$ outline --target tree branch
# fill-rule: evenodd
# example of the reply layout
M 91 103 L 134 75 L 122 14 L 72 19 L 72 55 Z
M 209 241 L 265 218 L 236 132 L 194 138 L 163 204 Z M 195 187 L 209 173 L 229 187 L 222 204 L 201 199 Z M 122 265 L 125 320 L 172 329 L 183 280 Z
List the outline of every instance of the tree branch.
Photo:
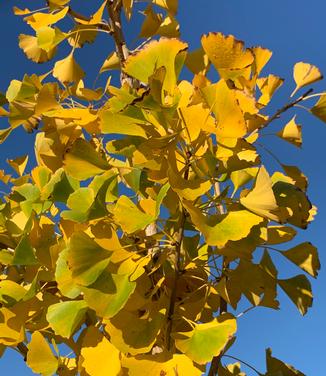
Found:
M 219 366 L 221 362 L 221 359 L 223 355 L 223 351 L 220 355 L 213 357 L 210 367 L 209 371 L 208 376 L 216 376 L 218 371 Z M 221 314 L 226 313 L 228 309 L 227 303 L 220 295 L 220 308 L 219 313 Z M 215 195 L 217 198 L 220 194 L 220 186 L 218 182 L 217 181 L 214 185 Z M 224 274 L 223 273 L 229 266 L 228 262 L 227 262 L 225 257 L 223 257 L 223 263 L 222 261 L 223 268 L 222 272 L 221 277 L 222 278 Z M 219 205 L 218 206 L 218 210 L 220 214 L 225 214 L 224 206 L 221 204 Z
M 26 361 L 27 357 L 28 349 L 26 345 L 22 342 L 20 343 L 16 346 L 20 354 L 24 357 L 24 361 Z
M 169 351 L 171 348 L 171 337 L 173 322 L 173 318 L 175 310 L 176 301 L 177 295 L 178 281 L 180 276 L 182 272 L 181 259 L 181 249 L 184 236 L 185 227 L 187 215 L 186 209 L 182 208 L 182 211 L 179 230 L 177 235 L 175 253 L 175 263 L 174 267 L 175 273 L 174 278 L 174 282 L 171 294 L 170 301 L 167 318 L 168 321 L 166 334 L 167 342 L 167 350 Z M 184 179 L 188 181 L 189 175 L 189 162 L 191 155 L 189 151 L 187 154 L 186 169 L 184 173 Z
M 282 114 L 288 110 L 293 107 L 300 102 L 304 100 L 304 98 L 308 96 L 313 90 L 312 88 L 311 88 L 297 99 L 295 100 L 290 102 L 280 109 L 277 110 L 274 115 L 271 116 L 263 125 L 260 129 L 262 129 L 266 127 L 275 120 L 279 118 Z

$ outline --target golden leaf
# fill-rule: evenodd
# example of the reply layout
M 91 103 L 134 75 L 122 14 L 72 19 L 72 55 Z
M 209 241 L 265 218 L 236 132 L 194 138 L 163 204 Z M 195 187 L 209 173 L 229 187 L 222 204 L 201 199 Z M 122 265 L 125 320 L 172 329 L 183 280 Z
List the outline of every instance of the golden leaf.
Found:
M 293 92 L 292 91 L 291 97 L 300 89 L 303 87 L 311 84 L 324 78 L 323 77 L 323 76 L 319 69 L 315 66 L 307 63 L 301 62 L 299 62 L 294 65 L 293 75 L 296 86 L 296 87 Z
M 57 78 L 60 82 L 65 83 L 77 82 L 84 77 L 85 74 L 81 67 L 78 65 L 73 56 L 73 50 L 67 57 L 63 59 L 56 62 L 54 66 L 53 75 L 56 79 Z

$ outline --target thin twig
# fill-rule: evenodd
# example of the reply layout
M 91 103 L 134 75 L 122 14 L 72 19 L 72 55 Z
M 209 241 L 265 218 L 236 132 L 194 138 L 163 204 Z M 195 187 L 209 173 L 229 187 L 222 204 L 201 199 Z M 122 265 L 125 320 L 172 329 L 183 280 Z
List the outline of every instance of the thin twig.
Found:
M 279 118 L 282 114 L 302 101 L 313 92 L 313 89 L 312 88 L 310 89 L 298 98 L 295 100 L 290 102 L 280 109 L 275 112 L 275 114 L 270 117 L 263 125 L 260 129 L 263 129 L 275 120 Z
M 255 372 L 260 376 L 265 376 L 261 373 L 256 369 L 255 368 L 244 361 L 240 359 L 233 356 L 227 355 L 222 356 L 225 357 L 238 361 L 246 366 Z

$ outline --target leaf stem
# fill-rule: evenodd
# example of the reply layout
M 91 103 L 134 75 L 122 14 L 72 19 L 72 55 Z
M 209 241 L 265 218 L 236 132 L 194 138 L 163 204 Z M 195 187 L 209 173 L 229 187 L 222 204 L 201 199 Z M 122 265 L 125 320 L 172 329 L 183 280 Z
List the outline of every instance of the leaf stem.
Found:
M 225 357 L 238 361 L 246 366 L 255 372 L 260 376 L 265 376 L 261 373 L 256 369 L 252 366 L 246 362 L 236 357 L 229 355 L 223 355 L 223 357 Z
M 265 122 L 261 128 L 262 129 L 269 125 L 271 123 L 275 120 L 279 118 L 282 114 L 293 107 L 306 98 L 312 93 L 313 89 L 311 88 L 298 98 L 295 100 L 288 103 L 284 106 L 276 111 L 274 115 L 273 115 Z

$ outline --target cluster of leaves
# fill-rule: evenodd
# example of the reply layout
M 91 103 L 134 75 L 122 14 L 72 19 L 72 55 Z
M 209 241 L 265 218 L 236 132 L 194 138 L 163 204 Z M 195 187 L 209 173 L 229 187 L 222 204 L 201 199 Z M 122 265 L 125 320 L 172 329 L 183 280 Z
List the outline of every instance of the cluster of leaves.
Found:
M 237 306 L 246 298 L 251 307 L 262 306 L 278 310 L 278 286 L 284 291 L 303 315 L 312 304 L 311 284 L 304 273 L 281 280 L 273 259 L 284 257 L 313 277 L 317 276 L 319 262 L 316 248 L 307 241 L 284 251 L 277 247 L 295 238 L 298 229 L 305 229 L 317 211 L 306 196 L 307 179 L 296 166 L 281 164 L 282 171 L 269 174 L 259 152 L 264 129 L 284 112 L 309 97 L 310 91 L 288 103 L 274 115 L 266 116 L 266 109 L 283 80 L 275 75 L 262 76 L 262 70 L 272 56 L 271 51 L 260 47 L 247 48 L 232 36 L 213 33 L 203 36 L 199 50 L 188 52 L 188 45 L 179 39 L 179 26 L 175 18 L 177 0 L 147 0 L 140 37 L 150 39 L 134 52 L 128 52 L 121 28 L 121 10 L 130 21 L 134 4 L 132 0 L 104 1 L 90 18 L 80 14 L 69 6 L 69 0 L 48 0 L 46 10 L 14 9 L 34 31 L 36 35 L 20 35 L 19 44 L 29 59 L 39 63 L 53 59 L 59 44 L 67 43 L 73 47 L 67 57 L 54 63 L 52 72 L 42 75 L 25 75 L 22 81 L 13 80 L 1 101 L 0 115 L 8 118 L 10 126 L 0 131 L 0 142 L 4 141 L 15 128 L 22 126 L 29 132 L 38 129 L 35 141 L 36 167 L 26 174 L 27 156 L 8 161 L 18 176 L 1 171 L 0 178 L 10 192 L 2 197 L 0 208 L 0 354 L 9 347 L 21 352 L 32 371 L 45 375 L 173 375 L 201 375 L 208 363 L 217 364 L 215 373 L 222 376 L 243 375 L 239 363 L 225 365 L 224 361 L 235 339 Z M 113 86 L 109 77 L 104 88 L 90 89 L 83 82 L 84 72 L 74 58 L 75 50 L 92 41 L 102 32 L 113 38 L 117 48 L 104 62 L 100 73 L 116 69 L 122 72 L 121 87 Z M 295 94 L 298 90 L 322 78 L 318 69 L 310 64 L 299 63 L 294 66 Z M 277 135 L 297 147 L 302 144 L 301 127 L 293 117 Z M 273 357 L 268 349 L 266 376 L 303 374 Z M 323 120 L 326 116 L 326 95 L 310 111 Z M 184 66 L 193 73 L 191 82 L 179 78 Z M 69 17 L 74 27 L 65 32 L 57 27 Z M 230 306 L 234 314 L 226 312 Z

